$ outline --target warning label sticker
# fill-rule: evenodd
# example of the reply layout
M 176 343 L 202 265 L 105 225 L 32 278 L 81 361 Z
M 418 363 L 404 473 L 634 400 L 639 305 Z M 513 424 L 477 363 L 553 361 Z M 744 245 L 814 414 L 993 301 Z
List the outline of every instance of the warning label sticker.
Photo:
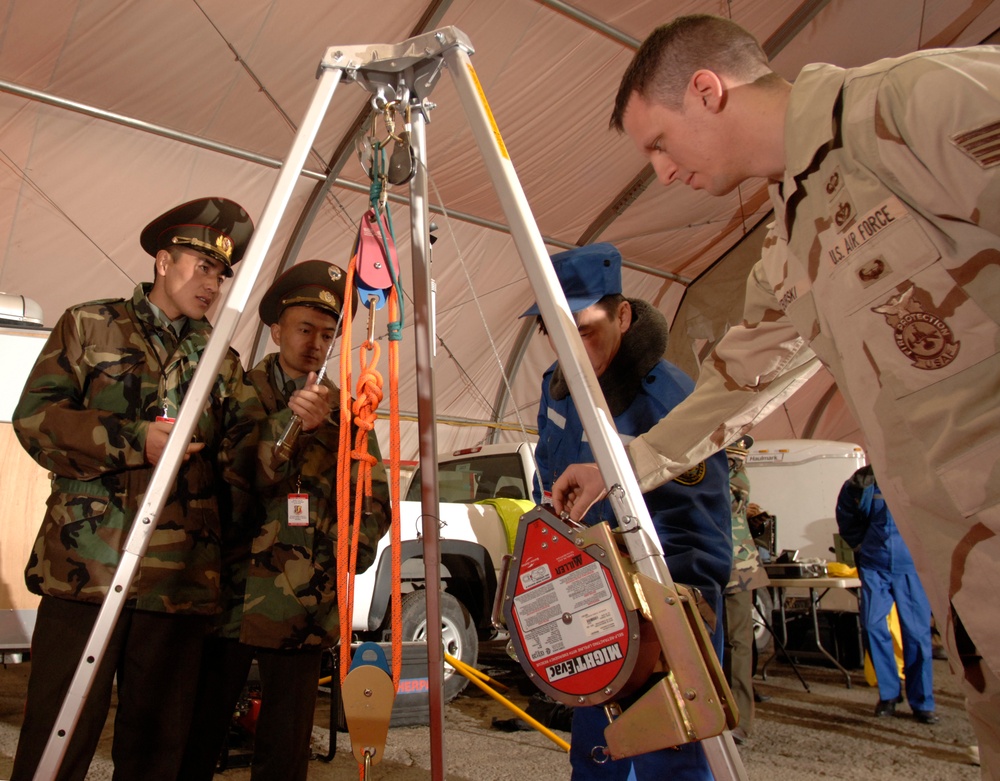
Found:
M 520 626 L 522 639 L 532 662 L 574 651 L 584 645 L 588 651 L 603 642 L 610 640 L 611 636 L 624 630 L 625 620 L 615 601 L 605 571 L 596 561 L 569 571 L 564 575 L 515 597 L 514 611 Z

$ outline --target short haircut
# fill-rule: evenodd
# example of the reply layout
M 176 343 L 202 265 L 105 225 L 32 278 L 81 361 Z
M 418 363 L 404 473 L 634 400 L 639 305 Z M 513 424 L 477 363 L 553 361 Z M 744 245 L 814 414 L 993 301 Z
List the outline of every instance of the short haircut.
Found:
M 673 110 L 680 109 L 687 86 L 694 72 L 705 69 L 749 82 L 772 72 L 765 53 L 756 39 L 744 28 L 728 19 L 714 15 L 699 14 L 679 17 L 653 31 L 640 46 L 621 80 L 609 126 L 622 133 L 625 109 L 634 92 L 648 100 L 654 100 Z
M 628 300 L 623 294 L 617 293 L 613 293 L 605 296 L 598 300 L 593 306 L 599 306 L 611 319 L 615 316 L 621 303 Z M 540 315 L 536 315 L 536 320 L 538 331 L 544 335 L 548 335 L 548 332 Z
M 171 244 L 164 248 L 169 254 L 174 262 L 178 261 L 188 248 L 188 247 L 180 245 L 175 245 Z

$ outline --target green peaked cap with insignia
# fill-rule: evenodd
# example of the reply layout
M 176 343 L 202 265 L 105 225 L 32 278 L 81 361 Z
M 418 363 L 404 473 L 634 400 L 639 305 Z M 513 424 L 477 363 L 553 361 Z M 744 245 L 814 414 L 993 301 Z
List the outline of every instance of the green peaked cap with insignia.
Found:
M 140 234 L 140 244 L 146 252 L 155 257 L 158 251 L 173 246 L 189 246 L 224 263 L 226 276 L 232 276 L 232 266 L 243 257 L 255 227 L 246 211 L 238 204 L 228 199 L 214 197 L 194 200 L 173 208 L 151 221 Z
M 752 436 L 748 435 L 744 435 L 733 442 L 729 444 L 726 448 L 727 453 L 747 455 L 745 454 L 754 446 L 754 440 Z
M 275 325 L 284 309 L 290 306 L 307 306 L 324 311 L 339 319 L 343 306 L 346 284 L 346 272 L 334 264 L 320 260 L 307 260 L 293 266 L 279 276 L 263 296 L 258 309 L 261 320 L 267 325 Z M 352 311 L 356 316 L 358 305 L 358 293 L 354 290 Z

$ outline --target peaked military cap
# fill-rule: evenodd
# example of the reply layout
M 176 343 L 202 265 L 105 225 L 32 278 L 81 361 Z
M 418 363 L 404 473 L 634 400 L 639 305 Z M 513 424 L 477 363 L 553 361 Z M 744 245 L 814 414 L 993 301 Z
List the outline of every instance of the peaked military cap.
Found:
M 290 306 L 307 306 L 322 310 L 339 319 L 343 306 L 346 284 L 346 272 L 334 264 L 320 260 L 308 260 L 292 266 L 278 277 L 264 295 L 259 306 L 259 314 L 265 325 L 274 325 L 278 320 L 283 310 Z M 356 289 L 353 295 L 354 300 L 353 313 L 357 314 L 358 296 Z
M 570 311 L 576 313 L 594 304 L 607 295 L 622 293 L 621 267 L 622 260 L 619 251 L 611 243 L 597 243 L 551 255 L 551 261 L 569 305 Z M 519 317 L 539 315 L 539 310 L 536 302 Z
M 744 435 L 726 447 L 727 453 L 733 453 L 739 455 L 745 455 L 753 447 L 754 441 L 753 437 L 749 435 Z
M 186 245 L 217 259 L 224 264 L 227 277 L 232 275 L 232 265 L 242 259 L 250 240 L 254 226 L 248 214 L 239 204 L 224 198 L 202 198 L 185 203 L 170 210 L 151 221 L 143 230 L 140 236 L 140 243 L 144 250 L 154 257 L 159 250 L 178 245 Z

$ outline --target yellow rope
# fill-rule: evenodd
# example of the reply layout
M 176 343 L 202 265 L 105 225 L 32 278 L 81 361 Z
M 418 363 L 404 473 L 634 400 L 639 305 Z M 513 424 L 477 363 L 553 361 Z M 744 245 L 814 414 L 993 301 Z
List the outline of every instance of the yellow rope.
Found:
M 458 659 L 446 654 L 446 660 L 451 666 L 457 670 L 461 667 L 465 671 L 497 689 L 504 691 L 508 691 L 508 687 L 485 674 L 481 671 L 464 663 Z M 452 664 L 452 658 L 456 664 Z
M 526 722 L 551 740 L 568 753 L 570 749 L 569 743 L 561 738 L 502 695 L 492 689 L 479 677 L 483 674 L 461 661 L 445 653 L 444 658 L 453 668 L 494 699 L 502 704 Z

